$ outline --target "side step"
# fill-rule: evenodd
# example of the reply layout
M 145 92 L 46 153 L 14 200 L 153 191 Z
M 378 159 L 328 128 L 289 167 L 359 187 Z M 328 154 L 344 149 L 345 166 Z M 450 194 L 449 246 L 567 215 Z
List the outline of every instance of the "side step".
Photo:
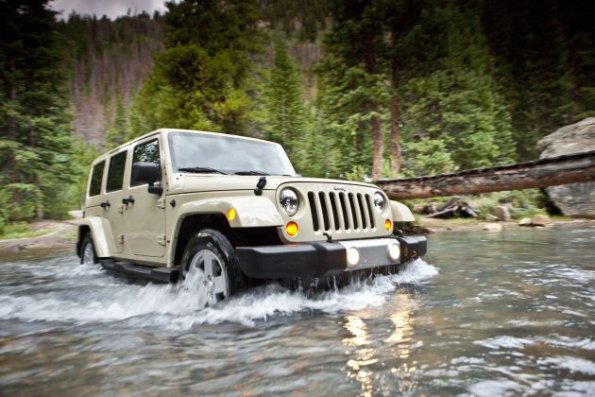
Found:
M 100 262 L 103 268 L 130 276 L 157 282 L 166 283 L 173 283 L 177 281 L 179 276 L 179 267 L 168 268 L 166 267 L 154 267 L 142 266 L 127 262 L 116 262 L 110 259 L 101 259 Z

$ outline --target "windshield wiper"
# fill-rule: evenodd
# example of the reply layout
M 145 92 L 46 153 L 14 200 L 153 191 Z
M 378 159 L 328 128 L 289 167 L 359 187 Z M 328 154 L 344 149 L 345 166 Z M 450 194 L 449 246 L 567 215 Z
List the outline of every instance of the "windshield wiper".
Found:
M 233 173 L 236 175 L 257 175 L 268 176 L 269 174 L 265 172 L 261 171 L 249 170 L 247 171 L 240 171 Z
M 181 172 L 202 173 L 217 173 L 225 175 L 227 175 L 227 173 L 217 169 L 209 167 L 182 167 L 184 168 L 180 168 L 177 170 Z

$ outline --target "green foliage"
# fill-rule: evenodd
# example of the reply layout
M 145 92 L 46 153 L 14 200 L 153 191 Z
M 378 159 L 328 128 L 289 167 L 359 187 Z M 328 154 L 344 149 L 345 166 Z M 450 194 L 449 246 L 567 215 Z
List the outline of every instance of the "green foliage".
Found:
M 11 203 L 11 198 L 8 190 L 4 188 L 0 188 L 0 234 L 2 234 L 7 223 L 9 219 L 10 213 L 10 209 L 9 207 Z
M 444 141 L 439 138 L 434 139 L 430 138 L 423 138 L 417 141 L 407 141 L 404 145 L 404 151 L 406 154 L 407 162 L 405 165 L 405 175 L 412 177 L 422 175 L 433 175 L 452 172 L 455 170 L 455 164 L 450 154 L 446 149 Z
M 159 127 L 200 129 L 245 134 L 254 117 L 253 101 L 249 97 L 250 86 L 249 75 L 250 68 L 249 53 L 259 50 L 259 34 L 256 28 L 257 14 L 253 1 L 239 0 L 225 2 L 218 0 L 204 1 L 186 0 L 178 3 L 167 3 L 169 11 L 163 18 L 168 28 L 167 35 L 167 49 L 156 57 L 154 68 L 135 101 L 131 113 L 131 136 L 137 136 Z
M 480 214 L 480 219 L 488 219 L 494 208 L 500 205 L 508 205 L 512 219 L 520 219 L 524 217 L 530 217 L 539 214 L 546 214 L 545 203 L 545 196 L 539 189 L 527 189 L 522 190 L 503 192 L 499 192 L 474 196 L 470 200 L 471 205 L 478 209 Z
M 500 88 L 492 76 L 490 58 L 485 40 L 482 34 L 477 13 L 464 12 L 456 8 L 451 2 L 446 6 L 425 11 L 415 30 L 408 39 L 411 43 L 422 44 L 415 71 L 401 89 L 403 97 L 409 100 L 404 104 L 403 119 L 406 145 L 416 147 L 410 142 L 421 139 L 434 140 L 438 139 L 443 146 L 442 153 L 446 154 L 459 170 L 512 162 L 512 144 L 509 112 L 499 92 Z M 447 164 L 446 169 L 453 169 L 452 164 Z
M 296 148 L 303 139 L 305 132 L 305 110 L 301 88 L 300 76 L 288 52 L 287 45 L 279 36 L 274 42 L 274 57 L 270 80 L 265 90 L 264 100 L 266 111 L 266 120 L 267 138 L 277 142 L 283 143 L 291 160 L 295 158 Z
M 113 124 L 107 129 L 105 139 L 107 148 L 113 148 L 122 144 L 126 141 L 126 137 L 130 136 L 130 131 L 127 114 L 123 101 L 122 96 L 118 91 L 115 96 L 116 100 L 115 119 Z
M 13 183 L 5 186 L 6 192 L 5 194 L 8 196 L 8 221 L 12 222 L 27 221 L 32 220 L 35 216 L 36 202 L 37 204 L 40 191 L 33 184 L 17 183 Z
M 48 1 L 29 2 L 0 2 L 0 36 L 4 38 L 0 43 L 0 152 L 0 168 L 10 199 L 10 220 L 27 220 L 33 217 L 43 218 L 47 212 L 53 217 L 63 210 L 58 208 L 63 187 L 74 181 L 70 166 L 71 148 L 68 107 L 64 84 L 66 75 L 61 63 L 54 13 L 47 6 Z
M 35 230 L 30 227 L 28 223 L 22 222 L 17 222 L 13 223 L 6 224 L 3 230 L 0 230 L 0 239 L 14 239 L 19 238 L 32 237 L 42 235 L 47 233 L 49 231 L 46 229 L 39 229 Z
M 533 159 L 537 156 L 536 143 L 540 138 L 563 126 L 595 115 L 595 32 L 592 19 L 593 9 L 591 2 L 568 2 L 546 1 L 537 3 L 529 0 L 504 0 L 496 2 L 482 2 L 483 25 L 498 67 L 498 78 L 505 88 L 504 95 L 511 109 L 515 149 L 520 159 Z

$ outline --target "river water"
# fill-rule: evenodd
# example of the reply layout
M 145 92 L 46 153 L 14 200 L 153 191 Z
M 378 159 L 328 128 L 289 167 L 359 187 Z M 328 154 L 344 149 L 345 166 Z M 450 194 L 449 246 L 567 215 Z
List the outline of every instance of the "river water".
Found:
M 458 395 L 471 396 L 516 395 L 595 396 L 595 226 L 534 230 L 511 229 L 500 233 L 474 232 L 451 232 L 430 236 L 429 254 L 397 274 L 358 282 L 342 289 L 308 294 L 272 285 L 260 287 L 213 308 L 199 310 L 185 286 L 145 285 L 114 277 L 95 267 L 78 265 L 76 257 L 68 253 L 48 253 L 42 258 L 0 257 L 0 396 L 48 396 L 149 396 L 226 395 L 233 396 L 288 395 L 327 396 Z

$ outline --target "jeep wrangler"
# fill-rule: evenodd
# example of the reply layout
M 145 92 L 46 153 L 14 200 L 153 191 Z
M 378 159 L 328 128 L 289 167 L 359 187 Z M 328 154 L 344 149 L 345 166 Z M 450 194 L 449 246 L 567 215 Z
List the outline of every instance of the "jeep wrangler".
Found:
M 267 141 L 218 133 L 171 129 L 159 129 L 99 156 L 92 164 L 83 212 L 78 228 L 77 252 L 82 264 L 97 263 L 110 270 L 156 281 L 170 282 L 193 277 L 205 304 L 212 305 L 240 290 L 249 279 L 318 279 L 352 272 L 397 269 L 400 265 L 426 254 L 425 236 L 403 236 L 394 224 L 415 220 L 406 205 L 391 200 L 375 185 L 341 180 L 305 178 L 297 175 L 281 145 Z

